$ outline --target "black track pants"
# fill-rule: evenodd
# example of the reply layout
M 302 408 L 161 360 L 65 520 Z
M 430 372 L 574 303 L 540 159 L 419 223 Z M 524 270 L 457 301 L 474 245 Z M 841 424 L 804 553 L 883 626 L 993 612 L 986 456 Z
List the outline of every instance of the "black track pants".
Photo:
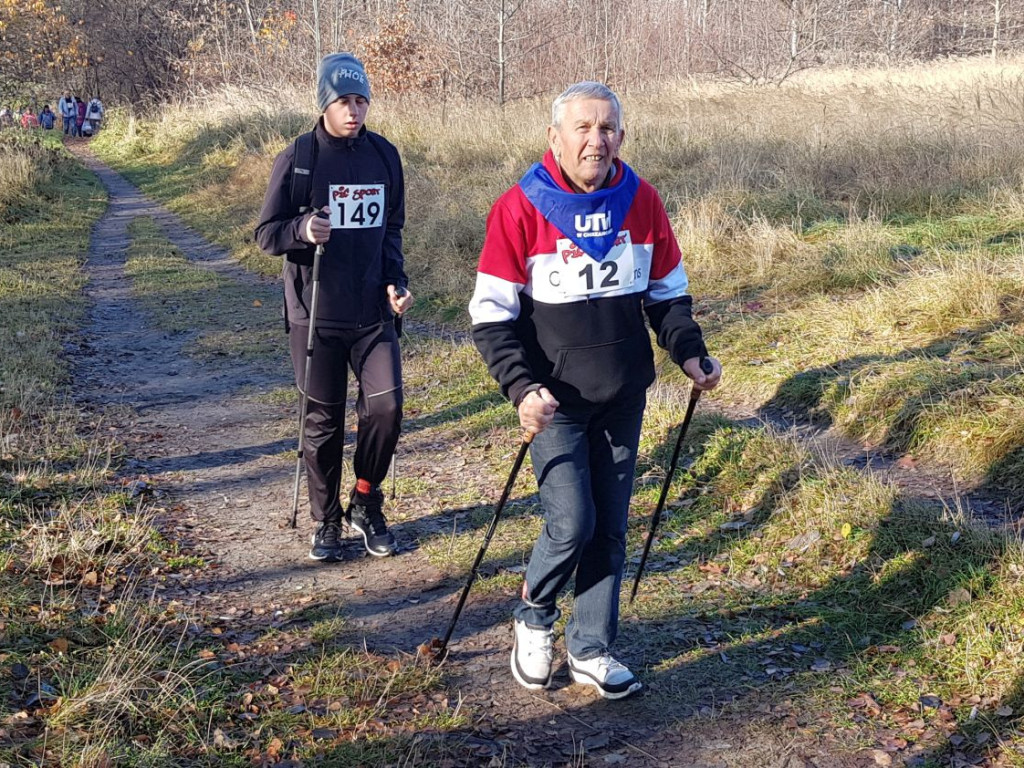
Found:
M 399 437 L 403 403 L 399 346 L 393 323 L 389 321 L 373 327 L 355 330 L 317 329 L 312 360 L 309 399 L 305 429 L 304 457 L 307 474 L 312 517 L 319 521 L 339 515 L 343 506 L 340 487 L 343 455 L 345 407 L 348 368 L 352 369 L 359 386 L 356 408 L 358 423 L 356 449 L 353 461 L 355 476 L 378 486 L 385 478 Z M 297 386 L 301 389 L 304 383 L 308 327 L 292 324 L 289 333 L 289 343 Z

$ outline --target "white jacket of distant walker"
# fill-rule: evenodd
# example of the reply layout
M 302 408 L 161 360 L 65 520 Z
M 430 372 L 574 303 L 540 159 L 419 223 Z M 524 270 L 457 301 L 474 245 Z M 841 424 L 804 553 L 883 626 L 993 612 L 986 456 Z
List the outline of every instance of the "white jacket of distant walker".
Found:
M 94 98 L 88 103 L 86 115 L 89 119 L 94 121 L 103 119 L 104 109 L 102 102 L 98 98 Z

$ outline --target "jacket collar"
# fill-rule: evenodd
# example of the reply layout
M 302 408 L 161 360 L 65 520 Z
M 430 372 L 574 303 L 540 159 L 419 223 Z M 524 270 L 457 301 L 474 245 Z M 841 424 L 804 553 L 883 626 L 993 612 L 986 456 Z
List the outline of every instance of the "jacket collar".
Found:
M 347 137 L 335 137 L 328 132 L 324 125 L 324 119 L 322 114 L 317 123 L 316 130 L 316 134 L 318 142 L 325 145 L 340 149 L 356 148 L 366 141 L 367 129 L 365 125 L 362 126 L 357 136 L 349 138 Z

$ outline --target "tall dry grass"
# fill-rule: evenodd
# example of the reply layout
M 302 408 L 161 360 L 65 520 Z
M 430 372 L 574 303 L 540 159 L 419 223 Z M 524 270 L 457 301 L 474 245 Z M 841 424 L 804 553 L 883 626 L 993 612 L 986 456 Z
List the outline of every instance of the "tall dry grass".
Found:
M 667 204 L 699 292 L 733 294 L 770 281 L 787 291 L 803 292 L 816 283 L 827 288 L 865 283 L 861 273 L 831 276 L 829 247 L 811 248 L 797 238 L 819 222 L 879 222 L 898 216 L 933 216 L 999 205 L 1019 211 L 1019 185 L 1024 173 L 1024 81 L 1019 60 L 964 60 L 900 70 L 853 70 L 807 73 L 773 89 L 689 81 L 623 96 L 627 136 L 622 156 L 658 188 Z M 401 148 L 407 172 L 409 217 L 406 240 L 409 269 L 422 288 L 442 306 L 461 309 L 469 292 L 488 206 L 544 152 L 551 95 L 498 107 L 484 103 L 376 98 L 368 122 Z M 101 141 L 109 156 L 146 157 L 148 164 L 186 160 L 209 182 L 196 185 L 177 203 L 185 210 L 206 211 L 210 232 L 216 232 L 215 217 L 230 227 L 223 239 L 243 243 L 255 220 L 273 154 L 315 120 L 316 112 L 306 91 L 272 93 L 231 89 L 212 94 L 200 104 L 178 104 L 150 120 L 119 120 Z M 873 262 L 864 266 L 869 277 L 879 270 Z M 241 251 L 256 252 L 250 241 Z

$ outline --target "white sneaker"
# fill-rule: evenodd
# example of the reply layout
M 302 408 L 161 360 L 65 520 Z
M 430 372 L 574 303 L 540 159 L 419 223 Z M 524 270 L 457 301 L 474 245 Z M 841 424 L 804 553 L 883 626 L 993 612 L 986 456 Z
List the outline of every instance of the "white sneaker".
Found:
M 628 668 L 609 654 L 605 653 L 592 659 L 580 660 L 568 655 L 571 678 L 577 683 L 594 686 L 602 697 L 610 699 L 621 699 L 641 690 L 643 685 Z
M 553 646 L 553 631 L 549 628 L 534 628 L 519 620 L 514 620 L 514 643 L 510 662 L 513 675 L 520 684 L 529 689 L 536 690 L 546 688 L 550 685 L 552 676 Z

